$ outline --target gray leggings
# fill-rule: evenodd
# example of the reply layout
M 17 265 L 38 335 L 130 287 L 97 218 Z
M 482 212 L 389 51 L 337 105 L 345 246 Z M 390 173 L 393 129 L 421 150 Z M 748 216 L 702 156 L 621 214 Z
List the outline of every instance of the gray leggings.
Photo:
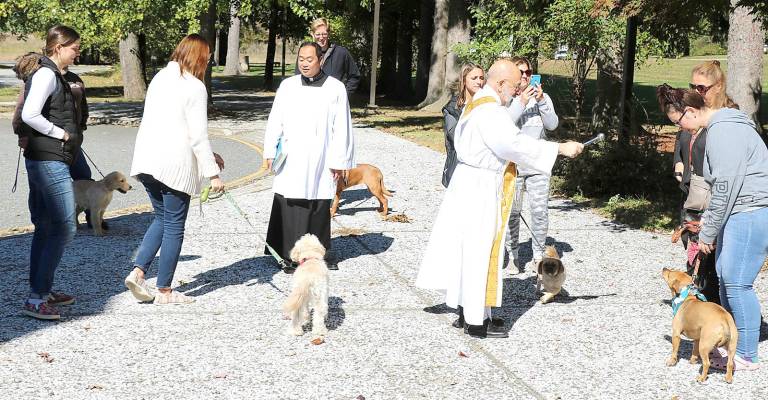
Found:
M 519 243 L 520 219 L 523 203 L 524 193 L 528 192 L 531 218 L 526 220 L 532 231 L 535 240 L 532 240 L 533 258 L 538 260 L 542 258 L 548 230 L 548 203 L 550 184 L 550 177 L 542 174 L 522 176 L 516 177 L 516 191 L 508 226 L 508 232 L 505 243 L 506 250 L 510 256 L 510 261 L 518 259 Z

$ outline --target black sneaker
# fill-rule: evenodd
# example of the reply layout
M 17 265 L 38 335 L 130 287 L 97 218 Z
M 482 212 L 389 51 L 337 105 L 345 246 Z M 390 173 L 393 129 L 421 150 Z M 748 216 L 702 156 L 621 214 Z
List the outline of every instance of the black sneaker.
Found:
M 334 261 L 328 261 L 326 262 L 328 270 L 339 270 L 338 265 L 338 263 Z

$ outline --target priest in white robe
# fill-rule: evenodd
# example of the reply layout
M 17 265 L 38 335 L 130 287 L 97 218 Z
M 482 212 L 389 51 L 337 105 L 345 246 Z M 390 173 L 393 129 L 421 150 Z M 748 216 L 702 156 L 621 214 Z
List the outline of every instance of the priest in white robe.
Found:
M 520 70 L 508 60 L 499 60 L 489 69 L 486 84 L 465 107 L 455 130 L 454 143 L 459 161 L 440 208 L 421 264 L 416 283 L 419 288 L 436 290 L 445 294 L 445 301 L 448 306 L 459 309 L 460 316 L 454 327 L 464 327 L 466 333 L 478 337 L 508 337 L 502 320 L 491 317 L 491 307 L 500 307 L 502 298 L 502 274 L 504 237 L 514 196 L 516 164 L 549 175 L 558 154 L 575 158 L 583 149 L 583 145 L 576 142 L 556 143 L 533 139 L 519 134 L 519 130 L 504 107 L 512 98 L 521 78 Z
M 277 91 L 267 122 L 264 143 L 264 156 L 270 169 L 276 157 L 278 142 L 285 160 L 276 170 L 273 185 L 274 196 L 266 241 L 285 261 L 290 262 L 289 252 L 300 237 L 307 233 L 315 234 L 328 251 L 331 247 L 330 234 L 330 206 L 336 190 L 336 180 L 342 176 L 342 171 L 354 168 L 354 144 L 351 117 L 347 94 L 344 84 L 321 71 L 321 48 L 315 43 L 302 43 L 299 51 L 298 60 L 300 73 L 284 80 Z M 295 262 L 284 270 L 291 272 L 296 266 Z M 329 269 L 335 269 L 335 262 L 329 259 Z M 270 254 L 266 248 L 264 254 Z

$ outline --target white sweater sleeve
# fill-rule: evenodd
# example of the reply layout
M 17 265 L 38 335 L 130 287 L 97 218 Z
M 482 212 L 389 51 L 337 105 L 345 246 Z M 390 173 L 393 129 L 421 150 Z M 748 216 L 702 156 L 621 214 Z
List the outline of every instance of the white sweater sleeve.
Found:
M 64 130 L 56 126 L 48 120 L 41 114 L 47 100 L 56 89 L 57 82 L 56 77 L 54 72 L 47 68 L 40 68 L 32 77 L 31 87 L 24 103 L 21 115 L 22 121 L 38 132 L 42 134 L 63 140 L 64 136 Z
M 198 167 L 204 177 L 209 178 L 213 177 L 219 174 L 220 170 L 215 160 L 208 136 L 207 125 L 207 92 L 204 85 L 200 84 L 192 93 L 185 108 L 185 117 L 187 122 L 190 142 L 193 152 L 196 158 Z

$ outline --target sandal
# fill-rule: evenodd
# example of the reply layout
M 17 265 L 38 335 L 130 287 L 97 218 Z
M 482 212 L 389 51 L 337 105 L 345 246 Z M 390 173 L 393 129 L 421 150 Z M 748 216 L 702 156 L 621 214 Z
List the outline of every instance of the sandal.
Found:
M 154 300 L 154 304 L 158 305 L 181 304 L 187 304 L 195 302 L 194 298 L 187 296 L 175 290 L 167 293 L 160 292 L 155 296 Z

